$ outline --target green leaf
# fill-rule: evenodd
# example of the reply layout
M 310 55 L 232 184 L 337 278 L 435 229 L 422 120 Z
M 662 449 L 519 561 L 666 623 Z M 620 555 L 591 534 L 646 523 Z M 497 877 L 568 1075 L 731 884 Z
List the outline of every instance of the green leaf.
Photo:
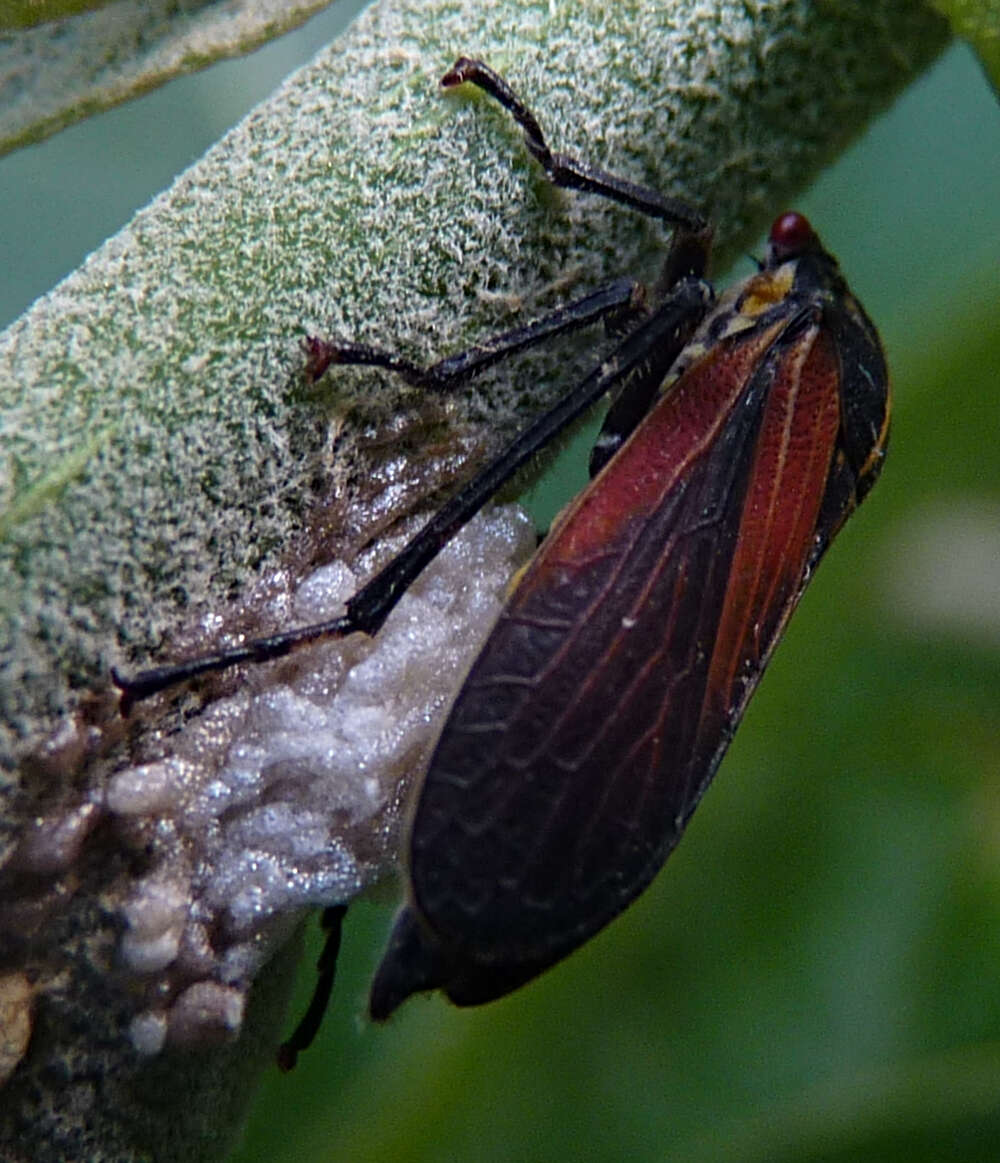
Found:
M 76 121 L 141 95 L 173 78 L 203 68 L 218 60 L 246 53 L 304 22 L 330 0 L 238 0 L 234 3 L 177 4 L 166 0 L 122 0 L 100 4 L 53 0 L 41 6 L 33 2 L 0 4 L 0 30 L 17 29 L 0 43 L 0 154 L 40 140 Z
M 29 28 L 105 7 L 116 0 L 0 0 L 0 31 Z
M 976 52 L 995 89 L 1000 90 L 1000 0 L 933 0 L 935 6 L 949 21 L 955 34 L 969 42 Z

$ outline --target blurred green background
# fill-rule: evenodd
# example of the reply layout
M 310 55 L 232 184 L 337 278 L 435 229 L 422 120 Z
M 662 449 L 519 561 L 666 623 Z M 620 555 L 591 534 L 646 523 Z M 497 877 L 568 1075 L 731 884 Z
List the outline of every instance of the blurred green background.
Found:
M 317 1044 L 292 1075 L 266 1077 L 237 1160 L 702 1160 L 997 1160 L 1000 1146 L 1000 106 L 969 53 L 956 46 L 799 202 L 842 264 L 884 337 L 895 381 L 895 428 L 883 482 L 835 545 L 801 607 L 715 783 L 664 873 L 632 910 L 570 960 L 518 994 L 479 1011 L 460 1012 L 437 1000 L 411 1002 L 382 1030 L 362 1019 L 367 986 L 390 920 L 391 906 L 360 905 L 349 916 L 336 999 Z M 345 22 L 353 9 L 341 4 L 273 47 L 186 79 L 0 162 L 0 325 L 68 271 Z M 302 963 L 300 1006 L 313 985 L 309 961 Z

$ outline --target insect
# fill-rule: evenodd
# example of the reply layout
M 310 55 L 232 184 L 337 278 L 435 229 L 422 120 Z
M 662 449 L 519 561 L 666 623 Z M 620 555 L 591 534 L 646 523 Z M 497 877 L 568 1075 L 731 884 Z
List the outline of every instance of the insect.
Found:
M 404 590 L 449 539 L 538 449 L 605 394 L 613 399 L 591 457 L 591 484 L 562 514 L 518 584 L 455 700 L 417 795 L 405 856 L 409 890 L 371 989 L 370 1014 L 382 1021 L 414 992 L 439 989 L 460 1006 L 484 1003 L 509 993 L 562 959 L 615 918 L 648 885 L 675 846 L 717 767 L 797 602 L 830 541 L 876 481 L 888 443 L 888 372 L 876 331 L 806 219 L 794 212 L 775 220 L 759 271 L 718 298 L 705 279 L 712 231 L 697 210 L 549 149 L 537 120 L 502 78 L 481 62 L 461 57 L 441 81 L 446 88 L 470 81 L 502 104 L 522 128 L 527 147 L 555 185 L 604 196 L 672 225 L 674 233 L 657 294 L 649 306 L 635 281 L 621 279 L 530 324 L 425 369 L 381 348 L 310 340 L 308 373 L 318 377 L 334 362 L 389 368 L 420 388 L 448 388 L 528 345 L 602 319 L 629 320 L 628 331 L 602 363 L 461 490 L 392 561 L 348 602 L 345 616 L 189 662 L 117 678 L 125 704 L 204 671 L 280 656 L 310 641 L 378 630 Z M 313 1038 L 332 982 L 343 908 L 323 914 L 329 933 L 313 1007 L 285 1048 L 286 1065 Z

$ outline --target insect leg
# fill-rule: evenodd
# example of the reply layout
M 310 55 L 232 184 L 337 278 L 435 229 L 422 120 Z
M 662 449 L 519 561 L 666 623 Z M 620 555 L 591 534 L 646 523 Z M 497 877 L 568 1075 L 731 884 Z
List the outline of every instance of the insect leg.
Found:
M 592 479 L 614 455 L 651 408 L 661 388 L 662 378 L 650 376 L 633 376 L 626 380 L 612 401 L 590 455 L 589 472 Z M 707 307 L 715 296 L 710 285 L 702 281 L 707 270 L 711 244 L 711 228 L 696 232 L 680 230 L 675 232 L 657 290 L 657 298 L 677 293 L 677 289 L 686 281 L 702 286 Z M 672 329 L 664 328 L 657 354 L 665 373 L 687 343 L 700 320 L 700 315 L 693 313 L 677 319 Z
M 474 84 L 489 94 L 508 110 L 523 130 L 527 148 L 543 167 L 549 178 L 556 186 L 594 193 L 633 208 L 644 214 L 696 232 L 705 229 L 706 220 L 697 210 L 680 200 L 667 197 L 650 188 L 625 180 L 571 156 L 551 151 L 536 119 L 501 76 L 480 60 L 460 57 L 440 81 L 443 88 L 452 88 L 466 82 Z
M 313 995 L 305 1014 L 288 1040 L 278 1048 L 278 1065 L 285 1072 L 292 1070 L 296 1063 L 298 1054 L 308 1048 L 314 1040 L 326 1011 L 334 983 L 336 966 L 340 948 L 343 922 L 347 909 L 346 904 L 324 908 L 321 919 L 321 927 L 327 934 L 325 944 L 316 965 L 318 974 Z
M 308 377 L 315 381 L 333 364 L 375 366 L 391 371 L 413 386 L 435 390 L 447 390 L 465 382 L 496 363 L 518 352 L 556 336 L 601 321 L 616 322 L 620 316 L 639 316 L 645 313 L 645 294 L 641 284 L 631 278 L 622 278 L 559 307 L 535 321 L 502 333 L 468 349 L 425 367 L 389 351 L 358 343 L 331 341 L 310 337 L 306 341 Z
M 658 309 L 621 343 L 615 351 L 584 380 L 519 435 L 498 458 L 481 470 L 423 526 L 403 550 L 349 600 L 345 614 L 335 619 L 286 631 L 178 664 L 153 668 L 129 677 L 112 670 L 112 679 L 122 692 L 121 707 L 124 714 L 132 704 L 180 682 L 246 662 L 263 662 L 280 658 L 307 644 L 343 637 L 359 631 L 374 636 L 412 582 L 448 542 L 520 468 L 587 409 L 632 376 L 662 378 L 670 364 L 663 348 L 663 336 L 672 334 L 684 319 L 702 317 L 708 301 L 708 287 L 698 280 L 684 280 Z

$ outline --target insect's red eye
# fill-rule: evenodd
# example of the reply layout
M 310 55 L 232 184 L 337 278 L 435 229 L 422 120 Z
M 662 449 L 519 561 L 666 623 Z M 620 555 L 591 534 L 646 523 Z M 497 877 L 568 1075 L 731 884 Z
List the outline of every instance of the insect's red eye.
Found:
M 800 213 L 792 211 L 780 215 L 774 222 L 770 230 L 769 239 L 774 254 L 781 259 L 793 257 L 818 246 L 817 237 L 806 217 Z

